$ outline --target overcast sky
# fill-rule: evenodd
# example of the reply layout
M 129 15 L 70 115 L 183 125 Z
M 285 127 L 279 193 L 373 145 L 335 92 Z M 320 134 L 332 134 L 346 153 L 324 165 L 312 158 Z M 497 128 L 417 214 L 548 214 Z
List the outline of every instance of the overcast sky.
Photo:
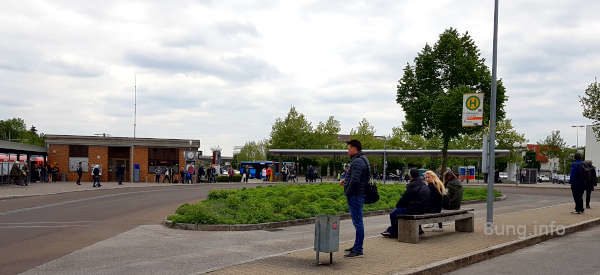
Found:
M 342 122 L 342 132 L 347 133 L 364 117 L 374 124 L 378 135 L 388 134 L 405 119 L 402 110 L 395 102 L 396 84 L 406 63 L 411 61 L 426 43 L 434 44 L 439 34 L 450 26 L 471 34 L 491 68 L 493 0 L 324 1 L 198 1 L 79 1 L 57 0 L 48 1 L 4 0 L 0 5 L 0 118 L 21 117 L 45 133 L 89 135 L 104 132 L 115 136 L 131 136 L 133 120 L 133 83 L 137 73 L 138 111 L 137 137 L 200 138 L 205 151 L 217 144 L 224 149 L 224 155 L 230 155 L 233 146 L 268 137 L 274 120 L 285 115 L 292 104 L 315 124 L 332 114 Z M 600 71 L 600 1 L 578 0 L 513 0 L 500 2 L 499 33 L 499 73 L 508 91 L 507 115 L 531 142 L 536 142 L 555 129 L 559 129 L 570 144 L 575 144 L 576 132 L 570 125 L 588 123 L 582 116 L 578 97 Z M 580 144 L 584 142 L 585 131 L 580 131 Z

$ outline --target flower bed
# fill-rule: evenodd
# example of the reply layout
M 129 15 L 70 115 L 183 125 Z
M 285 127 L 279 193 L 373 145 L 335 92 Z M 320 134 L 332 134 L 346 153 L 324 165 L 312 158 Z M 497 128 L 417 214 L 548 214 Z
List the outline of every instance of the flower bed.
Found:
M 310 218 L 320 214 L 340 214 L 349 212 L 342 186 L 330 183 L 322 184 L 286 185 L 246 188 L 235 190 L 214 190 L 209 193 L 208 199 L 194 204 L 183 204 L 177 209 L 175 214 L 169 216 L 168 220 L 177 223 L 202 224 L 252 224 Z M 391 184 L 387 185 L 379 185 L 380 200 L 376 203 L 365 205 L 365 211 L 384 210 L 393 208 L 405 189 L 405 185 Z M 464 187 L 463 201 L 485 200 L 487 192 L 485 187 Z M 495 195 L 499 197 L 500 193 L 496 190 Z

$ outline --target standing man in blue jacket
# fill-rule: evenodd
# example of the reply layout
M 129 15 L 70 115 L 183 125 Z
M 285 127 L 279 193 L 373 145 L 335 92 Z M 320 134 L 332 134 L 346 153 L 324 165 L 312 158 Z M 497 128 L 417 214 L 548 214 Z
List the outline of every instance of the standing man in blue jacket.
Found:
M 370 178 L 370 169 L 369 162 L 362 152 L 362 146 L 359 140 L 351 140 L 347 142 L 348 155 L 351 157 L 351 162 L 349 170 L 346 174 L 342 182 L 349 207 L 349 210 L 356 233 L 354 246 L 344 251 L 349 253 L 345 257 L 351 258 L 363 256 L 364 229 L 363 220 L 363 208 L 365 200 L 366 188 Z
M 575 161 L 571 164 L 570 177 L 570 183 L 573 196 L 575 204 L 575 211 L 571 212 L 573 214 L 580 214 L 584 213 L 583 196 L 586 186 L 584 177 L 583 160 L 583 156 L 581 153 L 577 152 L 574 157 Z

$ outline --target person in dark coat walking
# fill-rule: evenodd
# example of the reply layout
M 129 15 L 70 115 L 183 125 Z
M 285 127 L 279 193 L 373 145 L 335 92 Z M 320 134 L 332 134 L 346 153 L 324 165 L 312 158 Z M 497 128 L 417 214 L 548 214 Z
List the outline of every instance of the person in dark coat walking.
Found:
M 365 200 L 366 190 L 367 185 L 370 179 L 370 167 L 369 162 L 362 152 L 362 146 L 359 140 L 351 140 L 347 142 L 348 155 L 352 158 L 349 170 L 345 178 L 341 182 L 344 188 L 344 192 L 346 196 L 353 225 L 355 228 L 355 239 L 353 247 L 347 249 L 344 251 L 349 253 L 344 256 L 349 258 L 358 257 L 363 255 L 364 232 L 363 215 L 363 208 Z
M 125 166 L 123 165 L 118 165 L 116 173 L 118 181 L 118 185 L 122 185 L 123 179 L 124 181 L 125 171 Z
M 93 183 L 93 187 L 101 187 L 102 185 L 100 183 L 101 172 L 100 167 L 99 165 L 95 165 L 93 169 L 92 170 Z
M 395 208 L 390 214 L 390 227 L 385 231 L 381 233 L 384 237 L 397 238 L 398 230 L 398 222 L 397 217 L 400 215 L 417 215 L 427 213 L 431 208 L 431 199 L 430 190 L 417 169 L 411 169 L 409 173 L 412 181 L 406 186 L 406 190 L 397 203 Z M 419 234 L 423 234 L 421 227 L 419 227 Z
M 570 181 L 572 193 L 574 199 L 575 205 L 575 211 L 571 212 L 573 214 L 580 214 L 584 213 L 583 194 L 586 188 L 585 183 L 584 176 L 583 161 L 583 156 L 581 153 L 577 152 L 574 157 L 574 161 L 571 165 L 570 176 Z
M 77 179 L 76 183 L 77 185 L 81 185 L 81 180 L 83 172 L 82 166 L 82 162 L 79 162 L 78 165 L 77 170 L 76 170 L 78 178 Z
M 586 189 L 585 187 L 586 199 L 586 207 L 587 209 L 591 209 L 590 203 L 591 197 L 591 192 L 595 191 L 594 190 L 594 187 L 597 186 L 598 179 L 596 171 L 596 167 L 593 166 L 592 161 L 585 161 L 584 164 L 585 177 L 585 181 Z

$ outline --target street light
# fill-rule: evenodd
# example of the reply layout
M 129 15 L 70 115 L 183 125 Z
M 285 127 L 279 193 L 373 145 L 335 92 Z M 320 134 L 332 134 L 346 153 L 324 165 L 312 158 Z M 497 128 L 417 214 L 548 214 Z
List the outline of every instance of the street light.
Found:
M 580 149 L 579 148 L 578 141 L 578 134 L 579 128 L 583 128 L 586 126 L 584 125 L 571 125 L 572 128 L 576 128 L 576 150 Z
M 491 228 L 493 224 L 493 213 L 494 193 L 493 186 L 495 179 L 495 156 L 496 122 L 496 108 L 497 86 L 497 48 L 498 26 L 498 0 L 494 0 L 494 19 L 493 42 L 492 72 L 490 106 L 489 141 L 489 161 L 488 163 L 489 167 L 488 171 L 493 176 L 488 176 L 487 197 L 486 225 Z

